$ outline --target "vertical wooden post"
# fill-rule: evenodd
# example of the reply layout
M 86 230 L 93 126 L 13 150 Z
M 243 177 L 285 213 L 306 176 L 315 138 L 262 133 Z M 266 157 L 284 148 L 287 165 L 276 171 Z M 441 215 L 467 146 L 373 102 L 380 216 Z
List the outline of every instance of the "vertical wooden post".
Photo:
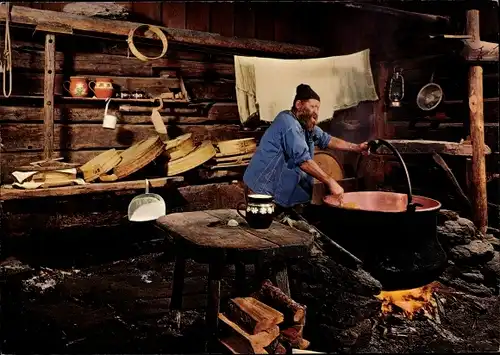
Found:
M 44 86 L 44 159 L 51 159 L 54 151 L 54 96 L 55 74 L 55 34 L 46 34 L 45 47 L 45 63 Z
M 372 134 L 376 136 L 373 138 L 386 138 L 387 133 L 387 116 L 385 108 L 386 97 L 385 94 L 385 90 L 389 76 L 389 72 L 387 63 L 382 62 L 378 64 L 377 77 L 377 89 L 379 97 L 378 101 L 374 103 L 373 108 L 373 113 L 374 117 L 373 128 Z
M 470 136 L 473 149 L 472 162 L 472 178 L 471 187 L 473 210 L 473 220 L 476 226 L 482 233 L 486 233 L 488 221 L 487 208 L 486 175 L 485 155 L 484 128 L 483 93 L 483 71 L 481 66 L 477 65 L 473 65 L 469 67 L 468 79 L 469 85 L 468 96 L 470 124 Z M 468 10 L 466 16 L 466 34 L 472 36 L 471 42 L 480 41 L 479 24 L 479 10 Z

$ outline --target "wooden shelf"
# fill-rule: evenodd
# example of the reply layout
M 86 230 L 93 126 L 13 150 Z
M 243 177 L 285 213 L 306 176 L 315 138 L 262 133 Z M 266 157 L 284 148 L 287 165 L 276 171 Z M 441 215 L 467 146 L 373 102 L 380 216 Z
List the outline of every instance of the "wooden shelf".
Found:
M 135 180 L 133 181 L 121 181 L 105 183 L 90 183 L 82 185 L 49 188 L 29 189 L 21 189 L 15 188 L 10 185 L 3 185 L 0 189 L 0 201 L 45 197 L 53 197 L 78 195 L 94 193 L 111 192 L 131 190 L 140 190 L 145 188 L 145 180 Z M 150 184 L 150 188 L 158 188 L 166 186 L 171 182 L 181 182 L 185 179 L 181 176 L 175 176 L 173 177 L 168 177 L 149 179 Z
M 447 105 L 458 104 L 463 104 L 468 102 L 465 100 L 445 100 L 444 99 L 443 104 Z M 499 98 L 498 97 L 495 97 L 491 98 L 484 98 L 483 101 L 484 103 L 491 102 L 499 102 Z
M 69 97 L 65 96 L 55 95 L 55 100 L 60 103 L 69 102 L 101 102 L 103 103 L 107 100 L 103 98 L 87 97 Z M 112 98 L 112 102 L 121 103 L 149 103 L 153 104 L 157 99 L 132 99 Z M 41 95 L 12 95 L 8 98 L 2 98 L 5 99 L 18 99 L 39 100 L 43 100 L 45 96 Z M 176 103 L 189 104 L 192 102 L 185 100 L 179 100 L 163 99 L 163 103 Z
M 104 102 L 108 99 L 101 98 L 89 97 L 72 97 L 60 96 L 56 99 L 61 102 Z M 150 103 L 152 104 L 159 99 L 131 99 L 115 98 L 111 98 L 111 102 L 122 103 Z M 189 101 L 185 100 L 162 99 L 164 103 L 189 103 Z

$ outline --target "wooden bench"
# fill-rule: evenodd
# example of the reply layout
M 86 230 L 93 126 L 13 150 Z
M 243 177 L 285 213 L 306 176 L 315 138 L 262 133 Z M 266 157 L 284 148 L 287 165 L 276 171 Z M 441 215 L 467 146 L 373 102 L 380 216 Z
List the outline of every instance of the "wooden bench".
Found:
M 256 264 L 257 279 L 261 280 L 267 276 L 262 265 L 270 261 L 271 265 L 270 270 L 272 279 L 283 292 L 290 295 L 286 263 L 291 259 L 308 256 L 313 244 L 313 236 L 309 234 L 275 222 L 266 230 L 251 229 L 243 219 L 232 209 L 220 209 L 193 212 L 175 213 L 159 218 L 156 223 L 162 229 L 174 238 L 176 257 L 171 304 L 170 308 L 180 312 L 182 304 L 182 291 L 184 282 L 185 260 L 190 258 L 197 262 L 209 264 L 209 281 L 208 299 L 206 311 L 207 339 L 213 339 L 217 332 L 218 326 L 218 316 L 220 309 L 220 284 L 226 264 L 234 264 L 236 269 L 235 291 L 241 294 L 245 288 L 245 264 Z M 231 219 L 235 220 L 240 224 L 234 228 L 226 223 Z

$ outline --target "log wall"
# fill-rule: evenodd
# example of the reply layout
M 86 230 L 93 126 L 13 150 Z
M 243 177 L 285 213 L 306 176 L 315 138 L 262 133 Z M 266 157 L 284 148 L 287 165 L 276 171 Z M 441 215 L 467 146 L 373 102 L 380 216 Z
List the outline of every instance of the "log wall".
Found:
M 362 103 L 356 107 L 336 113 L 335 119 L 322 125 L 324 129 L 337 136 L 357 142 L 378 137 L 397 139 L 422 139 L 458 142 L 469 135 L 468 87 L 467 83 L 468 67 L 459 57 L 462 46 L 460 41 L 441 39 L 430 39 L 428 34 L 446 34 L 463 33 L 465 26 L 465 6 L 448 3 L 435 3 L 420 6 L 416 3 L 407 5 L 404 10 L 450 16 L 453 20 L 448 26 L 437 23 L 426 23 L 406 17 L 353 9 L 339 4 L 326 4 L 322 12 L 334 20 L 325 24 L 329 38 L 325 40 L 325 55 L 343 55 L 370 48 L 372 70 L 381 100 L 375 103 Z M 415 193 L 433 197 L 441 201 L 445 207 L 459 209 L 461 204 L 443 171 L 437 168 L 430 156 L 405 156 Z M 483 63 L 485 142 L 494 153 L 486 157 L 488 177 L 500 171 L 499 130 L 499 98 L 498 84 L 499 76 L 498 63 Z M 404 175 L 398 163 L 391 158 L 371 156 L 361 167 L 360 176 L 364 175 L 366 184 L 369 189 L 381 188 L 405 191 Z M 430 81 L 434 72 L 433 81 L 441 85 L 444 92 L 444 100 L 435 111 L 425 112 L 416 106 L 417 92 Z M 388 108 L 387 100 L 390 77 L 395 66 L 403 68 L 405 81 L 405 96 L 402 108 Z M 481 9 L 480 14 L 481 39 L 498 43 L 498 18 L 494 15 L 499 9 Z M 444 157 L 465 190 L 469 187 L 466 158 Z M 498 183 L 493 179 L 488 185 L 488 200 L 498 205 Z M 355 166 L 357 155 L 338 154 L 343 161 L 351 166 Z M 498 212 L 492 208 L 490 215 L 490 226 L 498 226 Z M 443 116 L 437 129 L 430 125 L 436 115 Z M 418 122 L 415 126 L 410 126 L 410 122 Z M 361 22 L 364 30 L 358 31 Z
M 163 88 L 172 78 L 182 76 L 187 90 L 193 101 L 210 105 L 166 107 L 162 114 L 169 122 L 169 134 L 173 137 L 190 131 L 197 142 L 207 139 L 215 141 L 244 137 L 240 131 L 237 107 L 235 102 L 233 52 L 218 50 L 208 52 L 186 46 L 170 44 L 166 56 L 156 61 L 142 62 L 129 53 L 126 41 L 113 41 L 81 35 L 74 36 L 56 35 L 55 96 L 69 96 L 63 86 L 70 76 L 84 76 L 93 81 L 97 76 L 111 76 L 116 84 L 123 85 L 130 90 L 143 89 L 153 96 L 161 93 Z M 312 44 L 319 39 L 312 35 L 315 25 L 305 21 L 293 25 L 290 17 L 311 7 L 307 4 L 283 7 L 277 4 L 204 3 L 129 2 L 121 4 L 129 10 L 128 20 L 176 28 L 218 33 L 224 36 L 234 36 L 279 41 L 298 44 Z M 0 118 L 3 149 L 1 158 L 2 168 L 1 174 L 2 182 L 10 182 L 13 167 L 43 158 L 43 143 L 44 34 L 11 25 L 13 72 L 13 96 L 8 99 L 1 97 Z M 119 122 L 117 130 L 106 130 L 101 127 L 105 104 L 102 100 L 96 103 L 88 100 L 74 100 L 62 97 L 56 100 L 54 135 L 54 157 L 62 156 L 75 163 L 83 163 L 105 150 L 111 148 L 122 149 L 155 132 L 146 112 L 119 113 Z M 33 3 L 18 4 L 51 11 L 62 11 L 66 3 Z M 161 49 L 136 45 L 144 55 L 153 56 Z M 111 102 L 111 113 L 118 113 L 119 104 Z
M 452 28 L 443 29 L 442 24 L 424 24 L 418 21 L 354 9 L 331 3 L 292 4 L 258 3 L 130 3 L 122 3 L 132 12 L 128 20 L 217 33 L 226 36 L 246 37 L 317 46 L 324 49 L 324 55 L 342 55 L 370 48 L 372 69 L 381 101 L 361 103 L 354 108 L 337 112 L 333 120 L 322 125 L 324 129 L 335 135 L 354 142 L 358 142 L 382 136 L 388 138 L 416 138 L 457 141 L 468 136 L 468 107 L 461 100 L 467 97 L 465 65 L 449 58 L 450 51 L 456 50 L 456 43 L 429 41 L 427 34 L 432 33 L 454 33 Z M 167 107 L 161 114 L 170 121 L 169 133 L 173 136 L 192 131 L 196 142 L 209 138 L 215 141 L 246 136 L 240 129 L 234 90 L 233 54 L 220 49 L 209 52 L 190 47 L 171 44 L 165 57 L 157 61 L 140 62 L 128 52 L 126 43 L 81 36 L 56 36 L 56 94 L 66 94 L 62 85 L 72 75 L 82 75 L 94 80 L 95 76 L 112 76 L 117 83 L 124 83 L 129 89 L 144 88 L 154 94 L 173 76 L 182 75 L 192 100 L 203 105 Z M 43 96 L 44 36 L 31 30 L 12 28 L 14 79 L 14 94 L 25 98 L 0 99 L 0 131 L 3 148 L 1 158 L 3 182 L 7 181 L 13 166 L 22 165 L 41 158 L 43 153 L 43 100 L 32 96 Z M 106 149 L 115 148 L 122 149 L 154 132 L 148 113 L 140 112 L 119 113 L 119 129 L 112 131 L 100 128 L 105 104 L 60 99 L 55 110 L 55 156 L 64 156 L 69 161 L 82 163 Z M 434 81 L 439 83 L 445 91 L 445 102 L 438 109 L 447 117 L 437 129 L 429 128 L 427 122 L 419 123 L 415 129 L 409 129 L 409 121 L 427 116 L 415 106 L 415 98 L 419 88 L 428 82 L 434 70 Z M 494 152 L 493 159 L 498 158 L 498 70 L 494 65 L 485 67 L 485 101 L 486 142 Z M 406 81 L 405 106 L 398 110 L 388 108 L 384 103 L 392 68 L 397 65 L 403 67 Z M 30 3 L 33 8 L 61 11 L 65 3 Z M 376 178 L 390 172 L 381 163 L 364 172 Z M 497 28 L 486 21 L 480 23 L 485 38 L 491 38 L 491 29 Z M 354 166 L 356 155 L 339 154 L 339 158 L 350 167 Z M 160 49 L 137 45 L 144 55 L 156 55 Z M 116 114 L 119 105 L 111 103 L 111 111 Z M 487 166 L 490 171 L 498 167 L 491 163 Z

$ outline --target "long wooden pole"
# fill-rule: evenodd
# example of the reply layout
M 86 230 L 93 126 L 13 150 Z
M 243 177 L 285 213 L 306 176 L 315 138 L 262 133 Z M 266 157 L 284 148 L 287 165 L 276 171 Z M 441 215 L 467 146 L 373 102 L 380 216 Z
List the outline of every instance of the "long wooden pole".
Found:
M 55 34 L 46 34 L 45 47 L 44 97 L 44 125 L 43 123 L 44 131 L 44 159 L 51 159 L 54 149 L 54 99 L 55 77 Z
M 389 7 L 370 4 L 365 3 L 360 1 L 361 2 L 351 2 L 343 3 L 344 6 L 378 13 L 382 13 L 392 15 L 396 17 L 410 19 L 417 19 L 425 22 L 432 23 L 440 22 L 449 23 L 450 19 L 446 16 L 433 15 L 429 14 L 420 13 L 407 11 Z
M 169 28 L 158 26 L 163 30 L 169 41 L 191 45 L 208 46 L 237 50 L 255 51 L 303 57 L 316 57 L 321 54 L 321 49 L 316 47 L 283 43 L 272 41 L 245 38 L 225 37 L 218 34 L 191 30 Z M 11 22 L 36 26 L 41 25 L 58 26 L 74 30 L 103 33 L 122 36 L 128 36 L 130 30 L 135 29 L 140 23 L 125 21 L 102 19 L 54 11 L 34 9 L 27 7 L 14 5 L 10 12 Z M 0 22 L 6 18 L 7 12 L 7 6 L 0 6 Z M 137 37 L 142 37 L 139 33 Z
M 476 226 L 483 234 L 486 233 L 488 223 L 487 204 L 486 177 L 485 151 L 483 93 L 483 70 L 481 66 L 477 65 L 472 65 L 469 69 L 468 77 L 469 87 L 468 91 L 470 124 L 470 135 L 473 149 L 472 160 L 472 177 L 471 190 L 473 209 L 473 220 Z M 466 33 L 471 36 L 472 42 L 480 41 L 479 10 L 468 10 L 466 16 Z

